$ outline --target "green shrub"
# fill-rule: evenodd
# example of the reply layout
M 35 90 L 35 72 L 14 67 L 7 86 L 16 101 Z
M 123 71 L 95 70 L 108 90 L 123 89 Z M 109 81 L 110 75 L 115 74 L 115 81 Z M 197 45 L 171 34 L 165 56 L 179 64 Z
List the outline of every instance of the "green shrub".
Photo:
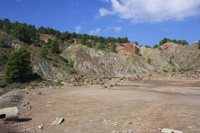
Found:
M 117 53 L 116 49 L 116 45 L 114 44 L 111 45 L 112 47 L 111 51 L 115 53 Z M 109 48 L 109 45 L 107 45 L 107 48 Z
M 71 74 L 75 74 L 77 72 L 73 69 L 75 68 L 69 68 L 69 73 Z
M 163 72 L 167 73 L 168 71 L 167 70 L 163 70 Z
M 172 68 L 172 72 L 176 72 L 176 69 L 174 68 Z
M 6 62 L 6 57 L 3 52 L 0 51 L 0 64 L 4 65 Z
M 174 55 L 173 54 L 170 58 L 169 64 L 172 64 L 170 65 L 175 66 L 174 62 L 173 64 Z
M 73 68 L 74 66 L 74 62 L 70 59 L 69 63 L 68 64 L 69 67 Z
M 102 50 L 105 49 L 105 44 L 101 43 L 100 43 L 97 48 L 98 49 Z
M 149 57 L 147 60 L 148 65 L 149 64 L 151 64 L 151 59 Z
M 198 47 L 200 50 L 200 39 L 198 43 Z
M 57 87 L 58 86 L 62 86 L 62 80 L 59 80 L 59 78 L 56 82 Z
M 0 48 L 2 48 L 6 47 L 6 41 L 5 37 L 1 36 L 3 37 L 0 37 Z
M 59 66 L 55 63 L 53 63 L 53 67 L 57 67 Z
M 104 85 L 104 82 L 103 82 L 101 83 L 100 84 L 100 85 Z
M 136 46 L 135 53 L 135 54 L 139 55 L 140 49 L 137 47 Z
M 179 70 L 179 72 L 188 72 L 192 70 L 193 69 L 183 69 Z

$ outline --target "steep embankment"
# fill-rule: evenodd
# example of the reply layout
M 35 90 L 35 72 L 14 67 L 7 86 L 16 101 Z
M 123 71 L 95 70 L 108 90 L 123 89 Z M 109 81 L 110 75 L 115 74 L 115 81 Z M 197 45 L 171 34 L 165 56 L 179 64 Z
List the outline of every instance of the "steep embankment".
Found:
M 167 43 L 157 48 L 151 48 L 141 47 L 140 50 L 141 55 L 147 60 L 149 57 L 151 60 L 151 64 L 157 68 L 158 68 L 159 71 L 165 70 L 172 71 L 172 68 L 176 68 L 177 70 L 186 69 L 190 69 L 200 71 L 200 51 L 197 44 L 187 45 L 185 45 L 185 46 L 173 43 Z
M 118 54 L 107 51 L 103 51 L 89 48 L 85 46 L 81 45 L 73 45 L 68 48 L 63 52 L 62 56 L 67 59 L 72 59 L 75 63 L 75 67 L 78 71 L 82 73 L 90 76 L 107 75 L 111 75 L 115 76 L 120 75 L 144 73 L 157 72 L 172 72 L 172 69 L 175 69 L 177 72 L 181 70 L 187 70 L 189 69 L 195 71 L 200 71 L 200 51 L 198 48 L 197 44 L 194 44 L 187 46 L 172 43 L 168 43 L 163 45 L 158 48 L 152 48 L 140 47 L 140 54 L 143 56 L 139 56 L 132 54 Z M 152 59 L 151 60 L 151 64 L 147 62 L 148 58 Z
M 43 78 L 48 79 L 64 79 L 70 74 L 71 70 L 66 64 L 66 62 L 62 60 L 59 56 L 54 55 L 50 53 L 49 54 L 47 59 L 41 58 L 39 55 L 39 54 L 35 49 L 13 37 L 12 35 L 9 35 L 4 32 L 0 32 L 0 37 L 4 37 L 6 46 L 5 45 L 3 49 L 1 46 L 0 50 L 5 56 L 5 63 L 8 59 L 9 55 L 12 51 L 16 50 L 20 47 L 23 46 L 27 47 L 28 51 L 30 52 L 31 58 L 31 63 L 34 74 L 35 72 Z M 5 64 L 0 63 L 0 81 L 3 81 L 3 77 L 5 68 Z
M 126 74 L 143 73 L 147 73 L 151 71 L 154 71 L 154 67 L 146 63 L 144 59 L 143 58 L 136 55 L 128 55 L 118 54 L 111 52 L 107 51 L 103 51 L 90 48 L 87 47 L 82 45 L 72 45 L 67 49 L 63 52 L 62 56 L 67 59 L 71 59 L 74 61 L 74 65 L 76 69 L 80 72 L 89 76 L 108 75 L 122 75 Z

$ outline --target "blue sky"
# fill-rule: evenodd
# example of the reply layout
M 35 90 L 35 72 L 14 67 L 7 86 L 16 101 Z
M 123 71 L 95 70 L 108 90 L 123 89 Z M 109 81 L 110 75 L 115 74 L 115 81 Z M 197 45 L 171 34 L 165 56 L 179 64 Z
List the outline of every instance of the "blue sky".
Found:
M 90 34 L 107 37 L 109 36 L 118 37 L 128 37 L 130 41 L 138 41 L 140 45 L 148 45 L 152 46 L 159 43 L 159 41 L 166 37 L 173 39 L 185 39 L 191 43 L 200 40 L 200 0 L 131 0 L 0 0 L 0 19 L 9 18 L 13 22 L 18 21 L 22 23 L 33 24 L 38 28 L 41 26 L 50 27 L 61 31 L 62 32 L 66 31 Z

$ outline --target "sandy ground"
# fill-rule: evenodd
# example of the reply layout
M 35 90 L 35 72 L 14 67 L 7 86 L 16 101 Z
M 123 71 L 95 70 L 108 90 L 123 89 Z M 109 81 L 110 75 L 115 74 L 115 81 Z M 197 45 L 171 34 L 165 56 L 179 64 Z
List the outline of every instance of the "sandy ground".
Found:
M 13 123 L 14 125 L 20 127 L 21 130 L 29 132 L 60 133 L 102 133 L 127 132 L 128 128 L 132 130 L 136 133 L 160 133 L 159 128 L 169 128 L 184 131 L 184 133 L 200 133 L 200 82 L 189 81 L 187 82 L 173 82 L 151 81 L 134 82 L 128 81 L 120 81 L 119 79 L 115 79 L 106 84 L 115 83 L 121 86 L 104 88 L 103 86 L 92 86 L 70 87 L 63 88 L 61 89 L 47 88 L 31 90 L 30 104 L 32 108 L 20 109 L 20 117 L 28 119 L 26 121 Z M 53 126 L 52 123 L 57 117 L 62 117 L 66 120 L 61 125 Z M 43 123 L 43 130 L 37 127 Z M 42 95 L 37 95 L 38 91 L 42 93 Z

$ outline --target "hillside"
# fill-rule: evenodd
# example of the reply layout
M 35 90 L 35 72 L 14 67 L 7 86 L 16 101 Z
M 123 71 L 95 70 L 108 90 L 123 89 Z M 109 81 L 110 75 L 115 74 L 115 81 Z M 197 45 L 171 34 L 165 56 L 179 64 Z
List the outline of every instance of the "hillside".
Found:
M 147 60 L 149 57 L 151 60 L 152 65 L 156 67 L 158 70 L 163 71 L 161 70 L 166 70 L 170 72 L 173 69 L 171 68 L 176 68 L 177 71 L 183 70 L 190 69 L 194 71 L 200 71 L 200 64 L 199 60 L 200 55 L 200 51 L 198 48 L 198 44 L 185 45 L 181 45 L 174 43 L 167 43 L 163 45 L 162 45 L 157 48 L 151 48 L 141 47 L 140 50 L 141 55 Z
M 6 66 L 5 62 L 6 63 L 11 52 L 12 52 L 22 46 L 25 46 L 28 50 L 31 56 L 31 65 L 34 73 L 38 74 L 40 76 L 45 79 L 64 79 L 69 75 L 74 72 L 74 70 L 68 66 L 66 61 L 65 61 L 58 55 L 56 55 L 49 53 L 46 59 L 41 57 L 40 58 L 39 52 L 34 49 L 34 48 L 29 46 L 29 45 L 22 42 L 15 38 L 11 35 L 9 35 L 4 32 L 0 32 L 0 37 L 4 37 L 6 41 L 6 46 L 2 48 L 0 48 L 0 50 L 4 55 L 5 63 L 0 63 L 0 78 L 1 84 L 2 84 L 4 72 Z
M 74 60 L 74 65 L 77 70 L 78 71 L 85 74 L 89 76 L 98 76 L 102 75 L 111 76 L 128 74 L 143 73 L 149 73 L 149 72 L 154 70 L 154 67 L 146 63 L 144 59 L 141 57 L 134 54 L 126 55 L 114 53 L 109 51 L 105 51 L 93 49 L 82 45 L 72 45 L 64 51 L 62 55 L 65 58 L 69 60 L 70 59 Z
M 83 75 L 87 77 L 95 77 L 99 76 L 110 77 L 121 76 L 119 77 L 135 74 L 150 74 L 171 73 L 171 72 L 179 74 L 179 73 L 200 71 L 200 52 L 198 44 L 194 44 L 188 45 L 187 41 L 183 40 L 172 40 L 165 38 L 157 45 L 153 48 L 146 46 L 138 46 L 138 42 L 130 42 L 127 37 L 121 38 L 107 37 L 109 38 L 95 36 L 84 34 L 80 34 L 65 32 L 62 33 L 51 28 L 41 27 L 37 30 L 34 25 L 21 24 L 17 22 L 11 23 L 8 19 L 4 19 L 1 23 L 0 32 L 1 45 L 0 49 L 1 53 L 0 74 L 1 85 L 3 82 L 4 71 L 6 67 L 6 63 L 9 57 L 10 53 L 18 49 L 22 46 L 25 46 L 28 50 L 31 56 L 31 64 L 33 72 L 34 73 L 44 79 L 49 79 L 53 80 L 62 79 L 66 79 L 75 75 Z M 41 56 L 42 48 L 44 45 L 47 52 L 45 56 Z
M 200 71 L 200 63 L 199 61 L 200 51 L 198 48 L 197 44 L 187 45 L 184 46 L 173 43 L 167 43 L 157 48 L 152 48 L 140 47 L 140 52 L 141 56 L 136 55 L 129 52 L 129 54 L 119 53 L 115 53 L 108 51 L 103 51 L 89 48 L 85 46 L 81 45 L 72 45 L 63 52 L 62 56 L 67 59 L 73 59 L 75 67 L 78 71 L 87 75 L 93 76 L 104 75 L 115 75 L 136 74 L 148 73 L 163 72 L 172 72 L 173 67 L 177 72 L 186 71 Z M 151 64 L 147 62 L 148 58 L 152 59 L 151 60 Z

